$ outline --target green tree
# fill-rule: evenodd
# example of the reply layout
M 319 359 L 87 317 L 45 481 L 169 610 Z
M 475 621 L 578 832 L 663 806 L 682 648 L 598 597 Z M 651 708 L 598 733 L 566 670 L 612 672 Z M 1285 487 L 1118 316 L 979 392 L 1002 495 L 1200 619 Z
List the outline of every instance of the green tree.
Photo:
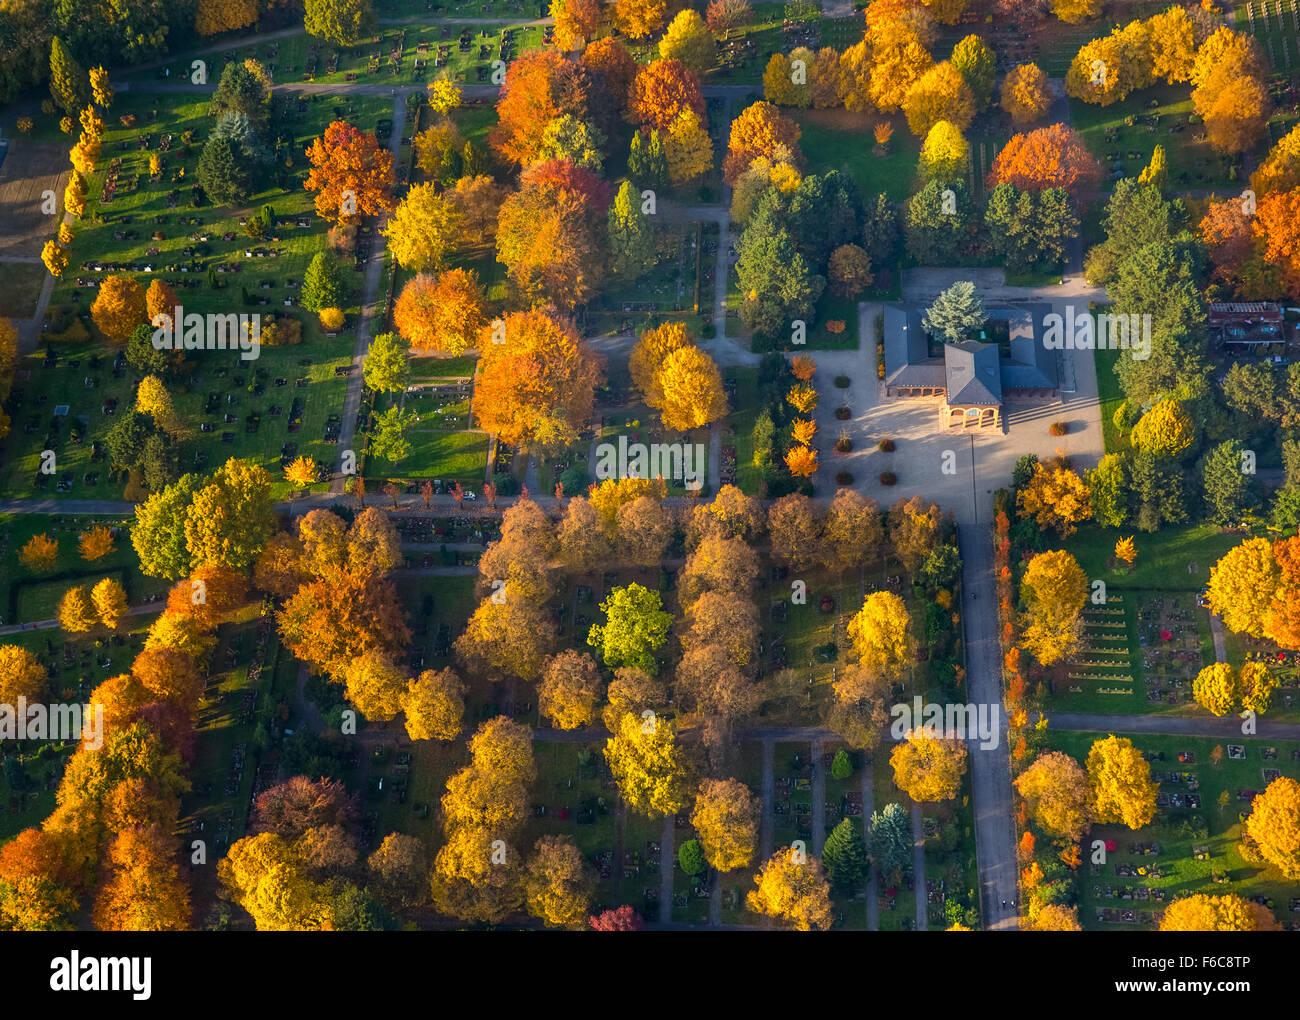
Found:
M 1091 508 L 1094 520 L 1103 527 L 1120 528 L 1128 521 L 1130 514 L 1130 484 L 1128 462 L 1124 454 L 1107 454 L 1087 476 L 1086 480 L 1089 487 Z
M 661 190 L 666 187 L 669 181 L 669 165 L 661 137 L 657 129 L 652 129 L 648 135 L 640 131 L 634 133 L 631 143 L 628 161 L 628 174 L 638 189 Z
M 245 116 L 258 133 L 264 131 L 269 120 L 271 97 L 271 78 L 262 66 L 254 61 L 234 61 L 225 66 L 209 107 L 209 112 L 219 123 L 228 113 L 237 113 Z
M 662 609 L 662 601 L 659 594 L 635 582 L 627 586 L 615 588 L 600 606 L 607 618 L 605 624 L 593 624 L 587 638 L 588 645 L 598 649 L 604 663 L 611 668 L 622 666 L 636 667 L 653 676 L 658 672 L 659 664 L 654 654 L 666 641 L 672 617 Z
M 194 565 L 186 543 L 184 525 L 200 479 L 192 474 L 185 474 L 173 483 L 154 493 L 142 504 L 135 508 L 135 522 L 131 530 L 131 542 L 139 558 L 141 571 L 149 576 L 175 580 L 188 576 Z
M 393 463 L 406 459 L 410 452 L 410 443 L 406 436 L 407 431 L 419 418 L 416 412 L 394 405 L 378 415 L 375 420 L 371 443 L 371 453 L 375 456 Z
M 742 321 L 757 333 L 770 338 L 789 331 L 793 320 L 814 321 L 816 303 L 825 288 L 825 278 L 814 274 L 806 259 L 799 254 L 789 232 L 782 228 L 772 231 L 768 222 L 756 215 L 738 243 L 739 256 L 736 267 L 742 298 L 740 313 Z
M 971 332 L 982 326 L 986 318 L 981 300 L 976 293 L 973 281 L 957 281 L 941 293 L 923 315 L 922 324 L 931 334 L 942 340 L 955 343 L 967 339 Z
M 682 844 L 678 852 L 678 860 L 683 872 L 691 876 L 697 876 L 704 873 L 708 865 L 702 848 L 698 840 L 692 839 Z
M 347 290 L 342 270 L 337 258 L 327 251 L 320 251 L 314 255 L 304 275 L 302 290 L 302 306 L 308 311 L 317 312 L 326 308 L 341 308 L 347 303 Z
M 154 327 L 143 323 L 134 330 L 125 350 L 125 357 L 132 366 L 145 375 L 162 375 L 173 365 L 168 352 L 156 349 L 152 341 Z
M 879 874 L 883 875 L 902 868 L 913 861 L 913 838 L 910 818 L 899 804 L 891 803 L 882 810 L 873 813 L 871 820 L 871 854 Z
M 859 821 L 846 817 L 841 820 L 826 838 L 822 853 L 821 863 L 832 886 L 840 893 L 856 892 L 861 889 L 869 867 L 867 848 L 862 836 Z
M 976 99 L 977 110 L 986 107 L 993 92 L 997 68 L 995 54 L 979 36 L 973 34 L 965 37 L 954 47 L 950 60 L 954 68 L 958 71 Z
M 377 28 L 377 20 L 370 0 L 306 0 L 304 26 L 308 34 L 321 38 L 340 46 L 351 47 L 374 35 Z
M 853 773 L 853 767 L 849 756 L 845 750 L 842 748 L 837 750 L 832 761 L 831 774 L 834 779 L 841 781 L 847 780 Z
M 49 67 L 50 75 L 49 90 L 54 100 L 69 116 L 76 117 L 90 102 L 89 76 L 60 37 L 56 35 L 51 40 Z
M 1207 518 L 1210 522 L 1222 525 L 1239 522 L 1245 511 L 1255 509 L 1258 504 L 1253 475 L 1246 472 L 1245 446 L 1240 440 L 1232 439 L 1212 447 L 1200 461 L 1199 468 L 1202 495 Z
M 252 170 L 247 160 L 242 158 L 231 139 L 213 136 L 206 142 L 197 165 L 199 180 L 208 198 L 214 205 L 232 207 L 242 205 L 250 195 L 253 184 Z
M 611 256 L 610 270 L 624 280 L 634 280 L 644 275 L 654 263 L 656 252 L 654 232 L 650 219 L 641 212 L 640 197 L 629 181 L 623 181 L 607 214 L 607 228 Z
M 907 203 L 904 218 L 904 234 L 908 253 L 921 265 L 946 265 L 956 260 L 964 237 L 972 218 L 969 196 L 963 182 L 946 184 L 931 179 Z M 873 255 L 873 265 L 878 265 Z
M 411 375 L 410 356 L 411 346 L 410 341 L 395 333 L 382 333 L 372 340 L 363 364 L 363 373 L 366 386 L 377 392 L 403 392 L 408 385 Z
M 899 252 L 901 233 L 898 213 L 888 195 L 881 193 L 865 208 L 862 217 L 862 231 L 861 247 L 867 252 L 872 266 L 878 270 L 892 262 Z

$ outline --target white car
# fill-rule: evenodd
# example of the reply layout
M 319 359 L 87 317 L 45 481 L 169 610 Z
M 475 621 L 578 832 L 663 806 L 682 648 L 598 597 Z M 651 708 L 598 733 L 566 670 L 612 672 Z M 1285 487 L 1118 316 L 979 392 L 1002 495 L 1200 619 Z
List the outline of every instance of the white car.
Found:
M 476 494 L 471 490 L 465 490 L 462 495 L 462 499 L 469 501 L 473 501 L 478 498 Z

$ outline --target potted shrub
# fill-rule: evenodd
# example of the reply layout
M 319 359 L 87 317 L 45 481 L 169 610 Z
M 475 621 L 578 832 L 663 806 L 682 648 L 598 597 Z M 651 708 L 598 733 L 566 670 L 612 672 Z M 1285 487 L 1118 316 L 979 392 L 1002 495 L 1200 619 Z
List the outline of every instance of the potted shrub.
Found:
M 851 382 L 850 377 L 843 375 L 837 375 L 834 380 L 834 385 L 836 388 L 845 389 L 849 387 Z
M 1050 427 L 1050 434 L 1056 437 L 1065 436 L 1068 432 L 1068 423 L 1061 421 L 1055 421 Z
M 893 486 L 897 480 L 896 475 L 890 471 L 886 471 L 881 474 L 879 478 L 881 484 L 887 486 Z
M 852 448 L 852 441 L 846 432 L 842 431 L 836 442 L 834 447 L 837 452 L 844 453 L 850 452 Z
M 895 444 L 893 440 L 889 438 L 884 438 L 878 442 L 878 451 L 886 453 L 895 451 Z
M 849 420 L 851 417 L 851 410 L 847 407 L 838 407 L 835 412 L 835 416 L 837 420 Z
M 853 476 L 850 472 L 842 471 L 836 474 L 835 478 L 837 485 L 846 486 L 852 484 L 853 480 Z

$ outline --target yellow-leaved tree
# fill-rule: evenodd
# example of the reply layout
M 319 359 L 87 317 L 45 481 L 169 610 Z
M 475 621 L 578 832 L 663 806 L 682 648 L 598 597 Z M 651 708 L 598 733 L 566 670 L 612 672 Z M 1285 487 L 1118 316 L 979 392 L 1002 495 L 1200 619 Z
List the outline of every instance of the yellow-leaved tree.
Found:
M 1158 786 L 1151 778 L 1150 765 L 1129 739 L 1109 735 L 1093 743 L 1086 761 L 1093 817 L 1100 824 L 1122 823 L 1135 830 L 1149 823 L 1155 815 Z
M 649 710 L 640 717 L 627 713 L 619 720 L 617 730 L 606 743 L 604 752 L 607 763 L 625 801 L 632 811 L 653 818 L 675 813 L 683 807 L 685 767 L 673 724 Z
M 807 855 L 805 851 L 792 847 L 782 849 L 762 865 L 754 880 L 757 888 L 748 893 L 747 905 L 750 910 L 788 924 L 797 931 L 826 930 L 831 926 L 833 919 L 828 883 L 824 877 L 818 860 Z
M 1081 611 L 1086 601 L 1088 589 L 1086 576 L 1075 558 L 1065 550 L 1055 550 L 1038 554 L 1029 562 L 1022 580 L 1021 596 L 1027 607 L 1023 620 L 1021 647 L 1033 654 L 1042 665 L 1049 666 L 1069 656 L 1077 648 L 1081 635 Z
M 956 798 L 960 793 L 962 778 L 966 772 L 968 752 L 965 744 L 959 740 L 934 737 L 917 728 L 906 733 L 904 740 L 896 745 L 890 757 L 895 783 L 914 800 L 925 802 L 941 801 Z
M 729 410 L 720 371 L 710 356 L 698 347 L 691 345 L 672 351 L 662 362 L 657 373 L 655 389 L 662 394 L 661 415 L 664 426 L 674 431 L 685 431 L 703 427 L 726 416 Z
M 721 872 L 725 872 L 748 866 L 754 858 L 758 839 L 759 805 L 747 786 L 738 780 L 704 780 L 699 788 L 690 818 L 709 866 Z
M 904 602 L 897 594 L 888 591 L 872 592 L 866 597 L 861 608 L 849 622 L 847 632 L 862 665 L 866 669 L 896 681 L 903 679 L 915 659 L 915 641 L 912 633 L 910 617 Z
M 1077 524 L 1092 517 L 1090 488 L 1080 476 L 1070 469 L 1063 457 L 1054 457 L 1047 461 L 1035 464 L 1033 475 L 1020 490 L 1017 497 L 1019 508 L 1024 515 L 1033 516 L 1041 529 L 1053 528 L 1062 539 L 1074 533 Z
M 1278 868 L 1286 878 L 1293 881 L 1300 878 L 1300 782 L 1287 777 L 1280 777 L 1269 784 L 1265 791 L 1254 798 L 1250 815 L 1245 822 L 1246 833 L 1264 859 Z

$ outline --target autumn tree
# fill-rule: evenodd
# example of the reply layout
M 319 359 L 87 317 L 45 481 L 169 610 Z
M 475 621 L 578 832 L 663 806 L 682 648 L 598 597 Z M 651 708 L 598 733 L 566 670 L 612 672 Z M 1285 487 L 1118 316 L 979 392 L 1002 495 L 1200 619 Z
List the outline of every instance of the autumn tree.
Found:
M 313 193 L 317 215 L 331 223 L 355 222 L 359 215 L 377 216 L 393 210 L 394 169 L 392 152 L 379 144 L 375 136 L 361 131 L 347 122 L 337 120 L 330 123 L 321 137 L 314 140 L 305 152 L 312 168 L 304 182 L 304 189 Z
M 679 577 L 679 601 L 687 609 L 706 591 L 732 592 L 747 597 L 752 590 L 759 571 L 757 555 L 749 544 L 738 538 L 730 538 L 719 535 L 709 535 L 690 553 Z
M 721 374 L 716 364 L 708 354 L 693 344 L 670 352 L 659 365 L 654 385 L 655 392 L 663 394 L 659 407 L 665 428 L 679 432 L 702 428 L 725 417 L 729 411 Z
M 595 661 L 589 655 L 568 649 L 548 659 L 538 685 L 538 710 L 562 730 L 576 729 L 589 725 L 595 718 L 597 705 L 600 700 L 602 685 Z
M 562 448 L 572 441 L 589 422 L 594 400 L 594 387 L 604 379 L 600 365 L 567 321 L 541 311 L 512 313 L 503 321 L 504 343 L 484 343 L 475 395 L 475 413 L 481 427 L 505 441 L 543 450 Z
M 1228 551 L 1212 568 L 1206 590 L 1206 599 L 1212 612 L 1220 616 L 1227 627 L 1235 632 L 1249 634 L 1254 637 L 1263 637 L 1266 616 L 1278 590 L 1282 575 L 1271 543 L 1265 538 L 1250 538 Z
M 759 803 L 745 784 L 735 779 L 719 780 L 708 779 L 700 784 L 691 814 L 691 823 L 697 834 L 706 859 L 711 867 L 721 873 L 748 866 L 754 858 L 758 842 Z
M 1026 125 L 1045 117 L 1053 103 L 1046 74 L 1034 63 L 1025 63 L 1013 68 L 1004 79 L 1000 96 L 1000 105 L 1018 127 Z
M 91 306 L 91 315 L 95 324 L 108 340 L 118 346 L 123 345 L 137 326 L 146 321 L 145 290 L 133 277 L 114 274 L 104 279 Z
M 647 37 L 663 27 L 670 9 L 669 0 L 614 0 L 612 7 L 612 20 L 615 27 L 625 35 L 632 39 L 637 40 Z
M 919 170 L 925 177 L 945 181 L 962 180 L 969 169 L 970 147 L 958 126 L 947 120 L 939 120 L 930 127 L 922 146 L 919 162 Z
M 196 491 L 185 519 L 185 540 L 192 562 L 212 561 L 240 571 L 249 569 L 270 538 L 273 530 L 270 476 L 261 466 L 248 460 L 231 458 L 211 475 L 206 485 Z
M 1070 469 L 1063 457 L 1055 457 L 1048 461 L 1036 463 L 1032 477 L 1017 493 L 1017 505 L 1022 514 L 1034 518 L 1040 529 L 1053 529 L 1062 539 L 1075 532 L 1077 524 L 1089 519 L 1092 513 L 1089 487 L 1079 475 Z
M 128 608 L 125 592 L 120 582 L 115 577 L 105 577 L 96 583 L 90 591 L 90 598 L 99 623 L 110 630 L 115 629 Z
M 1234 894 L 1215 896 L 1204 894 L 1192 894 L 1175 900 L 1168 905 L 1162 914 L 1159 927 L 1159 931 L 1278 931 L 1281 927 L 1266 907 Z
M 1252 147 L 1264 136 L 1272 108 L 1267 83 L 1268 71 L 1258 44 L 1253 37 L 1220 26 L 1197 50 L 1191 72 L 1193 108 L 1204 122 L 1207 141 L 1216 150 L 1227 153 L 1240 153 Z
M 833 569 L 843 572 L 863 563 L 868 563 L 880 558 L 884 535 L 881 518 L 876 504 L 853 489 L 839 489 L 832 499 L 825 518 L 822 549 L 826 564 Z
M 177 867 L 174 841 L 160 827 L 127 829 L 117 835 L 107 846 L 105 876 L 93 908 L 93 922 L 101 931 L 185 931 L 191 926 L 191 908 L 188 888 Z
M 757 889 L 749 891 L 746 903 L 750 910 L 787 923 L 797 931 L 828 930 L 833 922 L 829 885 L 823 876 L 819 862 L 798 848 L 784 848 L 763 864 L 755 878 Z
M 1133 428 L 1130 438 L 1135 447 L 1158 458 L 1176 460 L 1191 450 L 1198 438 L 1197 426 L 1179 400 L 1167 399 L 1157 403 L 1140 418 Z
M 678 59 L 659 59 L 644 65 L 638 72 L 629 89 L 628 104 L 630 113 L 641 125 L 667 131 L 682 112 L 692 110 L 703 124 L 706 113 L 698 76 Z
M 914 660 L 915 646 L 909 615 L 901 598 L 891 591 L 869 593 L 860 609 L 849 622 L 847 632 L 862 665 L 869 670 L 897 680 L 902 679 Z
M 1150 765 L 1129 739 L 1108 736 L 1094 742 L 1086 760 L 1086 766 L 1091 797 L 1091 809 L 1094 820 L 1102 824 L 1122 823 L 1135 830 L 1149 823 L 1156 813 L 1157 784 L 1151 781 Z
M 661 381 L 661 368 L 668 356 L 676 351 L 692 346 L 692 341 L 684 324 L 677 322 L 665 322 L 643 332 L 629 355 L 629 370 L 634 384 L 651 408 L 661 408 L 666 400 Z
M 28 649 L 18 645 L 0 645 L 0 704 L 16 706 L 20 697 L 30 702 L 38 702 L 48 681 L 48 673 L 44 666 Z
M 919 495 L 906 500 L 901 500 L 890 509 L 888 520 L 888 537 L 895 553 L 909 571 L 915 570 L 939 541 L 942 514 L 937 504 L 925 502 Z
M 1035 656 L 1042 665 L 1049 666 L 1071 655 L 1077 646 L 1082 634 L 1082 609 L 1087 599 L 1088 587 L 1086 576 L 1075 558 L 1065 550 L 1053 550 L 1036 555 L 1029 562 L 1021 582 L 1021 598 L 1026 607 L 1020 645 Z
M 87 631 L 97 626 L 99 620 L 90 596 L 90 590 L 87 585 L 70 587 L 64 594 L 57 607 L 56 615 L 61 627 L 69 633 L 79 633 Z
M 895 783 L 915 801 L 929 802 L 953 799 L 958 796 L 967 765 L 967 746 L 959 740 L 938 738 L 919 730 L 911 730 L 895 747 L 890 757 Z
M 599 0 L 556 0 L 552 3 L 550 12 L 555 21 L 554 37 L 557 46 L 566 51 L 580 48 L 599 35 L 604 24 L 605 16 Z
M 287 647 L 316 670 L 338 681 L 343 681 L 349 663 L 370 651 L 398 654 L 410 638 L 392 581 L 368 571 L 337 570 L 330 572 L 328 580 L 319 577 L 299 588 L 295 595 L 286 601 L 278 616 L 281 636 Z
M 59 543 L 57 539 L 52 539 L 45 533 L 36 534 L 23 545 L 18 557 L 20 564 L 33 573 L 50 573 L 57 563 Z
M 450 249 L 457 239 L 459 229 L 457 209 L 449 196 L 440 192 L 433 183 L 413 185 L 395 210 L 382 231 L 395 260 L 404 268 L 420 271 L 427 270 L 442 271 Z
M 946 121 L 963 130 L 969 126 L 975 112 L 975 100 L 970 88 L 960 72 L 950 62 L 942 62 L 931 67 L 913 84 L 904 97 L 902 107 L 910 128 L 918 137 L 925 138 L 937 122 Z
M 495 677 L 503 673 L 534 681 L 539 676 L 546 656 L 551 652 L 555 637 L 555 628 L 551 615 L 543 607 L 514 591 L 507 583 L 502 597 L 490 596 L 481 603 L 468 622 L 465 630 L 454 645 L 458 659 L 472 670 Z
M 583 856 L 569 836 L 542 836 L 534 846 L 534 854 L 527 863 L 523 883 L 524 899 L 528 912 L 551 927 L 581 928 L 586 919 L 595 889 L 595 880 L 584 864 Z
M 1031 815 L 1042 828 L 1052 835 L 1070 842 L 1078 842 L 1090 823 L 1089 806 L 1091 800 L 1087 777 L 1083 769 L 1073 758 L 1061 752 L 1054 751 L 1037 756 L 1033 762 L 1014 782 L 1017 790 L 1025 800 Z
M 489 144 L 504 161 L 522 167 L 529 166 L 537 160 L 546 126 L 558 116 L 568 113 L 584 119 L 588 111 L 588 96 L 591 84 L 583 64 L 568 61 L 557 51 L 549 48 L 525 52 L 508 64 L 497 107 L 497 123 L 489 136 Z
M 669 24 L 658 44 L 660 56 L 666 60 L 678 60 L 685 67 L 698 76 L 711 69 L 716 61 L 716 48 L 712 32 L 706 26 L 699 13 L 693 9 L 687 8 L 678 12 Z
M 788 154 L 787 159 L 801 166 L 803 159 L 798 147 L 800 129 L 797 124 L 781 115 L 771 103 L 760 101 L 748 106 L 731 124 L 728 151 L 723 163 L 724 179 L 728 185 L 734 185 L 739 177 L 760 156 L 771 158 L 783 152 Z
M 871 104 L 882 113 L 891 113 L 900 109 L 911 88 L 923 77 L 933 64 L 933 60 L 916 22 L 903 17 L 886 17 L 869 24 L 864 43 L 869 58 L 867 62 L 870 68 L 867 95 Z
M 628 807 L 636 813 L 653 818 L 675 813 L 684 805 L 685 764 L 673 723 L 652 713 L 646 718 L 629 713 L 621 717 L 613 734 L 606 743 L 604 750 L 606 761 Z
M 1264 859 L 1277 868 L 1289 880 L 1300 878 L 1300 783 L 1288 777 L 1280 777 L 1273 780 L 1262 793 L 1257 795 L 1252 802 L 1251 811 L 1245 822 L 1245 832 Z
M 681 110 L 669 125 L 663 142 L 671 180 L 673 186 L 681 186 L 701 177 L 713 168 L 713 152 L 711 139 L 700 115 L 692 108 Z
M 1014 136 L 995 158 L 990 176 L 990 187 L 1006 182 L 1024 190 L 1038 192 L 1051 188 L 1062 188 L 1073 194 L 1098 187 L 1105 171 L 1087 148 L 1081 137 L 1065 124 L 1055 124 Z

